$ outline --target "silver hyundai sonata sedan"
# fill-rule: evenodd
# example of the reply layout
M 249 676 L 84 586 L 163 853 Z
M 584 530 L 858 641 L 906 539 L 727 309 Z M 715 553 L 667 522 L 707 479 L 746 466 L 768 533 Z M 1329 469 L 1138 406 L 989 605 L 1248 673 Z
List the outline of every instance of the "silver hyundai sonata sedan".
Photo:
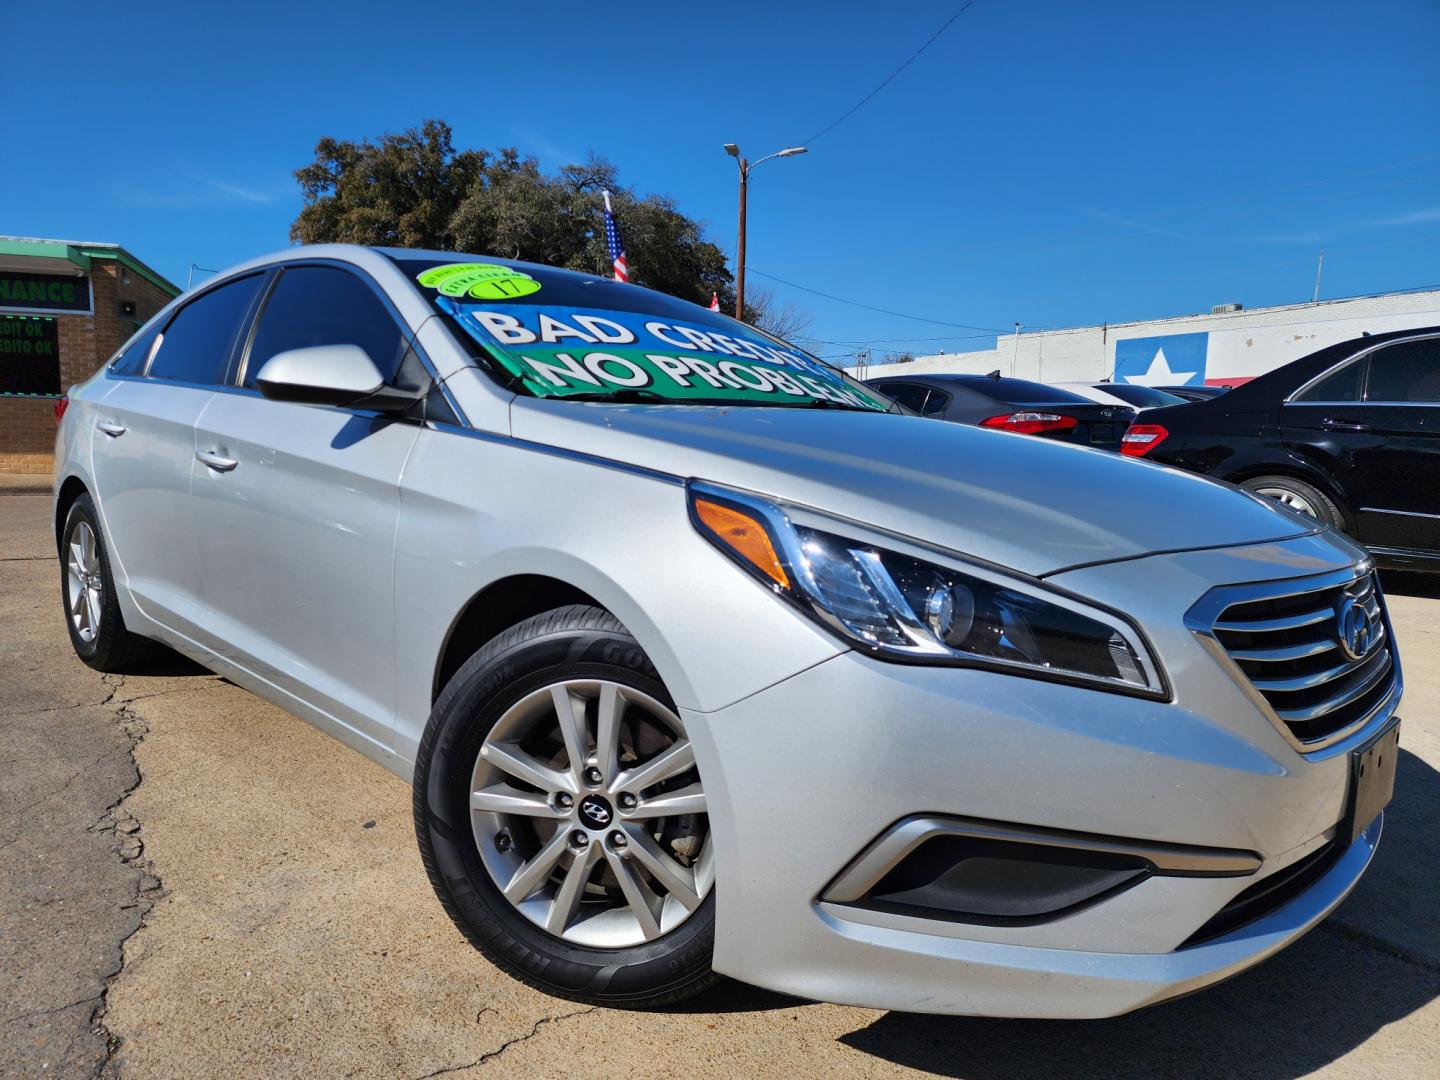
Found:
M 1107 1017 L 1194 990 L 1252 966 L 1309 930 L 1345 898 L 1372 859 L 1395 778 L 1401 669 L 1376 576 L 1365 553 L 1336 532 L 1223 484 L 1104 452 L 911 416 L 800 350 L 690 303 L 598 277 L 484 257 L 332 246 L 293 249 L 240 266 L 173 302 L 71 396 L 58 433 L 55 516 L 64 607 L 75 651 L 96 669 L 122 669 L 161 642 L 313 723 L 413 782 L 417 844 L 441 903 L 471 944 L 515 977 L 565 998 L 634 1008 L 674 1002 L 728 976 L 808 998 L 923 1012 L 1045 1017 Z

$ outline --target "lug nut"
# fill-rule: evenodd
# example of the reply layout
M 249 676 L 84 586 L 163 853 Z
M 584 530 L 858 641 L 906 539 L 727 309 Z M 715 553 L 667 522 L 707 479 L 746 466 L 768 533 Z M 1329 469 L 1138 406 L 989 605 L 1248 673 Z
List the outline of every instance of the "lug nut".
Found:
M 591 766 L 585 770 L 584 776 L 587 782 L 592 785 L 597 785 L 602 782 L 603 776 L 598 767 Z
M 570 793 L 566 792 L 561 792 L 556 797 L 556 803 L 561 808 L 568 808 L 573 805 L 574 799 Z
M 624 792 L 620 794 L 618 801 L 620 806 L 625 809 L 634 809 L 639 801 L 633 793 Z
M 571 845 L 578 849 L 583 849 L 588 843 L 589 839 L 586 833 L 581 830 L 576 830 L 571 833 L 570 840 Z
M 622 849 L 626 847 L 628 843 L 628 839 L 624 833 L 618 830 L 610 833 L 610 841 L 613 848 Z

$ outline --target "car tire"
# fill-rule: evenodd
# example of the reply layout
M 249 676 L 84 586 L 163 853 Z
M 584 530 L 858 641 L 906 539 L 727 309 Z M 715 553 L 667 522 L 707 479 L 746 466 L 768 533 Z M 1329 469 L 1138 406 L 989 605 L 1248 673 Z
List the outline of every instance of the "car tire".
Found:
M 659 882 L 640 861 L 672 853 L 661 845 L 674 817 L 646 824 L 622 820 L 625 814 L 639 815 L 657 796 L 617 791 L 608 778 L 639 777 L 637 764 L 651 769 L 658 759 L 637 749 L 653 727 L 680 723 L 672 701 L 639 644 L 613 615 L 595 607 L 573 604 L 530 617 L 489 642 L 460 668 L 438 696 L 418 750 L 413 785 L 414 818 L 422 861 L 439 899 L 457 928 L 492 964 L 545 993 L 592 1005 L 639 1009 L 669 1005 L 698 994 L 721 980 L 711 969 L 714 935 L 714 888 L 699 882 L 709 846 L 707 817 L 702 813 L 678 819 L 691 830 L 670 860 L 676 864 L 702 828 L 705 850 L 692 868 L 677 871 L 692 877 L 687 906 L 673 906 L 680 893 L 661 897 L 659 916 L 650 905 Z M 526 761 L 571 777 L 573 811 L 558 808 L 569 792 L 527 783 L 486 763 L 497 745 L 535 755 Z M 512 799 L 547 800 L 545 813 L 577 815 L 558 822 L 545 817 L 509 817 L 472 807 L 472 789 L 478 797 L 504 791 Z M 618 833 L 584 833 L 578 814 L 601 793 L 614 802 L 611 824 L 630 830 L 629 858 L 620 858 Z M 593 708 L 576 687 L 610 691 L 611 732 L 629 732 L 629 750 L 618 733 L 602 787 L 600 701 Z M 587 768 L 542 728 L 560 718 L 561 701 L 573 702 Z M 524 870 L 543 861 L 557 843 L 563 852 L 533 892 L 516 882 Z M 536 701 L 541 717 L 521 742 L 506 740 Z M 675 795 L 699 790 L 692 754 L 688 771 L 663 783 L 690 783 Z M 581 883 L 569 891 L 571 914 L 557 913 L 572 873 Z M 636 876 L 645 887 L 647 920 L 634 902 Z M 689 750 L 682 728 L 665 750 Z M 584 938 L 613 923 L 615 937 L 598 940 Z M 665 926 L 666 912 L 679 915 L 678 925 Z M 587 839 L 585 870 L 577 865 Z M 654 827 L 659 838 L 635 831 Z
M 1252 478 L 1239 485 L 1245 490 L 1277 501 L 1296 511 L 1339 529 L 1345 529 L 1345 517 L 1336 503 L 1322 491 L 1310 484 L 1288 476 L 1278 475 L 1270 475 Z
M 128 671 L 160 655 L 161 645 L 127 630 L 119 604 L 110 560 L 93 502 L 88 494 L 80 494 L 69 508 L 62 531 L 59 551 L 61 595 L 71 642 L 78 657 L 91 668 L 108 673 Z

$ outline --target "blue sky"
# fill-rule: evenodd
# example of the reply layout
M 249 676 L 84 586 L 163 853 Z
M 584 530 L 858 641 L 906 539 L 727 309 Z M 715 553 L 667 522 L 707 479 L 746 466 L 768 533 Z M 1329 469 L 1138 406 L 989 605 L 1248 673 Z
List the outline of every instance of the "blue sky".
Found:
M 1327 249 L 1322 297 L 1440 284 L 1440 5 L 1433 0 L 1334 3 L 1079 4 L 1025 0 L 977 0 L 941 38 L 858 113 L 814 142 L 809 155 L 768 163 L 754 173 L 750 205 L 750 277 L 808 313 L 826 356 L 870 340 L 877 351 L 983 348 L 976 331 L 881 314 L 758 277 L 759 273 L 890 311 L 983 328 L 1059 326 L 1188 313 L 1233 300 L 1256 306 L 1309 299 L 1319 247 Z M 595 151 L 618 163 L 625 183 L 673 196 L 730 253 L 735 239 L 735 167 L 720 146 L 734 140 L 752 157 L 807 139 L 855 104 L 932 34 L 964 2 L 779 4 L 372 4 L 358 0 L 344 5 L 30 4 L 8 20 L 0 169 L 0 233 L 119 242 L 182 285 L 190 262 L 218 268 L 284 245 L 301 197 L 290 173 L 310 160 L 318 136 L 361 138 L 443 117 L 462 146 L 518 146 L 550 168 Z

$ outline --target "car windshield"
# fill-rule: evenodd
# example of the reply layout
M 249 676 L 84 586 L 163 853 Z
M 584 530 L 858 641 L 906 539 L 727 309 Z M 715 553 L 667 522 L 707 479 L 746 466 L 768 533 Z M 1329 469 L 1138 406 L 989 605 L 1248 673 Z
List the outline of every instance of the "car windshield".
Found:
M 1101 383 L 1094 387 L 1139 408 L 1159 407 L 1184 403 L 1184 399 L 1179 396 L 1153 387 L 1127 383 Z
M 524 263 L 390 256 L 436 308 L 449 319 L 478 361 L 517 393 L 540 397 L 641 404 L 775 406 L 888 411 L 894 404 L 807 353 L 744 324 L 686 301 L 625 283 Z

